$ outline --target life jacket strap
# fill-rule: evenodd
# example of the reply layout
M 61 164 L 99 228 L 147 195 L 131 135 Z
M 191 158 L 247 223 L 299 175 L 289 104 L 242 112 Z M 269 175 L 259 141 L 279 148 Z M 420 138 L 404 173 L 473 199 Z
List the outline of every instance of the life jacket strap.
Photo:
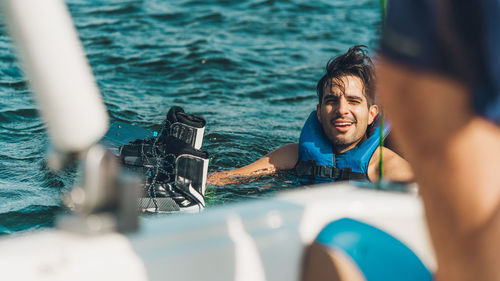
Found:
M 314 177 L 331 178 L 336 181 L 341 180 L 368 180 L 366 174 L 357 172 L 353 172 L 351 168 L 347 167 L 340 169 L 334 166 L 321 165 L 317 165 L 315 160 L 310 160 L 308 161 L 300 161 L 296 163 L 295 170 L 297 176 L 302 177 Z

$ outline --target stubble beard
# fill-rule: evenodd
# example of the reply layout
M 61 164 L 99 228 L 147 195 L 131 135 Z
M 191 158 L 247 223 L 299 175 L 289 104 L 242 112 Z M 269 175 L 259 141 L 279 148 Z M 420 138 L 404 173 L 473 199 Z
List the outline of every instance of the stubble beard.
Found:
M 329 140 L 332 145 L 334 152 L 337 153 L 345 152 L 347 148 L 349 150 L 362 141 L 364 134 L 359 137 L 355 136 L 337 135 L 331 135 L 327 134 L 327 136 Z M 327 128 L 323 128 L 324 131 Z M 334 129 L 329 128 L 332 130 Z
M 338 153 L 347 149 L 357 142 L 357 140 L 351 141 L 347 141 L 343 139 L 338 139 L 340 138 L 336 137 L 332 140 L 334 141 L 330 140 L 331 144 L 332 143 L 334 151 L 337 153 Z
M 332 122 L 331 118 L 329 121 L 327 118 L 321 118 L 322 120 L 321 125 L 324 133 L 327 137 L 332 145 L 333 149 L 335 153 L 341 153 L 347 150 L 351 149 L 361 141 L 364 135 L 363 133 L 360 137 L 355 136 L 357 131 L 358 120 L 353 117 L 347 119 L 352 119 L 353 124 L 355 132 L 349 132 L 354 135 L 350 136 L 343 134 L 334 135 L 336 130 L 331 123 Z

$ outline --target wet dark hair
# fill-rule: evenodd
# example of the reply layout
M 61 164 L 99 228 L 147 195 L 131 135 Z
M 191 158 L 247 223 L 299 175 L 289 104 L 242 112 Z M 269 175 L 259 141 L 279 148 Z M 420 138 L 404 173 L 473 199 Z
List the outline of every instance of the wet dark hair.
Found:
M 355 45 L 349 49 L 346 53 L 334 58 L 330 59 L 326 66 L 326 72 L 317 84 L 317 92 L 319 100 L 319 104 L 321 104 L 325 89 L 333 83 L 344 91 L 345 86 L 341 80 L 341 77 L 349 75 L 355 76 L 361 79 L 364 89 L 364 94 L 367 100 L 368 106 L 371 106 L 374 102 L 374 97 L 375 93 L 374 84 L 375 77 L 374 68 L 371 58 L 368 56 L 364 45 Z

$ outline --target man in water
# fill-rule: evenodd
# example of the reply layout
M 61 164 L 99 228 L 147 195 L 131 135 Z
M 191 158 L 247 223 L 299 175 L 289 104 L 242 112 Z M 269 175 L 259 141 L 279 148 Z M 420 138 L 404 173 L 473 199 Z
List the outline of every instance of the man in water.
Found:
M 376 120 L 379 113 L 379 107 L 374 102 L 375 89 L 374 84 L 374 69 L 370 58 L 366 53 L 362 46 L 354 46 L 345 53 L 328 62 L 325 75 L 320 79 L 317 85 L 317 91 L 319 99 L 316 110 L 310 115 L 303 128 L 299 142 L 282 146 L 260 159 L 244 167 L 238 169 L 213 173 L 208 178 L 208 184 L 221 185 L 238 182 L 242 178 L 254 177 L 273 173 L 278 170 L 286 170 L 295 169 L 298 175 L 316 182 L 343 180 L 364 180 L 377 181 L 379 177 L 380 156 L 383 155 L 384 180 L 393 181 L 410 181 L 414 177 L 407 161 L 385 146 L 381 155 L 379 145 L 380 137 L 380 131 L 374 129 Z
M 423 1 L 396 0 L 390 2 L 378 70 L 379 87 L 383 104 L 392 118 L 396 139 L 413 167 L 424 203 L 427 219 L 438 263 L 437 280 L 500 280 L 500 50 L 500 36 L 497 29 L 500 24 L 500 2 L 496 0 L 468 1 L 462 0 Z

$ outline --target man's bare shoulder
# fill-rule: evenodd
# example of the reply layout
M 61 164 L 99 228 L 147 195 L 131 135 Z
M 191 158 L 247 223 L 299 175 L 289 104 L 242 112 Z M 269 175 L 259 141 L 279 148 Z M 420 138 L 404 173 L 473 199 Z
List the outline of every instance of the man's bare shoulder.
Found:
M 269 157 L 269 163 L 274 166 L 278 170 L 286 170 L 294 168 L 298 160 L 298 155 L 299 143 L 291 143 L 290 144 L 286 144 L 278 148 L 265 156 Z
M 412 169 L 409 163 L 402 157 L 395 152 L 388 148 L 383 147 L 382 154 L 380 152 L 380 147 L 375 150 L 372 156 L 369 163 L 368 170 L 368 175 L 369 179 L 373 182 L 379 180 L 380 168 L 380 163 L 382 164 L 383 172 L 383 179 L 387 181 L 395 181 L 406 182 L 413 181 L 414 177 Z M 383 161 L 381 163 L 380 159 L 381 154 Z

